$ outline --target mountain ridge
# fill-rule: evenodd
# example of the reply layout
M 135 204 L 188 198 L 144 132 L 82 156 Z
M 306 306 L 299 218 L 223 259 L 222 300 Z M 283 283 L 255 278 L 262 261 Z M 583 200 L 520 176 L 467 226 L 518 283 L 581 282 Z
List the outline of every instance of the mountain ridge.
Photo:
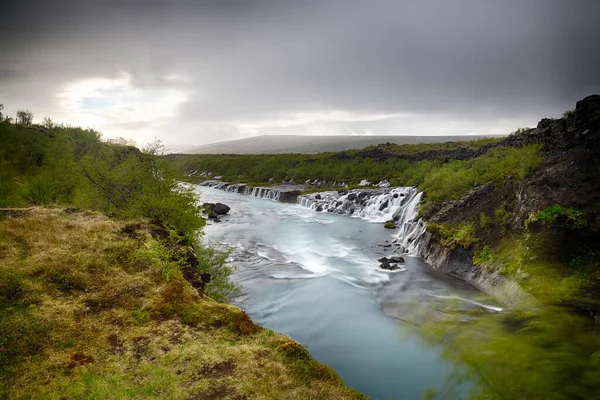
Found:
M 436 136 L 396 135 L 313 135 L 264 135 L 253 137 L 213 143 L 195 147 L 180 153 L 189 154 L 271 154 L 331 152 L 362 148 L 383 143 L 410 144 L 444 142 L 477 140 L 483 138 L 501 137 L 504 135 L 458 135 Z

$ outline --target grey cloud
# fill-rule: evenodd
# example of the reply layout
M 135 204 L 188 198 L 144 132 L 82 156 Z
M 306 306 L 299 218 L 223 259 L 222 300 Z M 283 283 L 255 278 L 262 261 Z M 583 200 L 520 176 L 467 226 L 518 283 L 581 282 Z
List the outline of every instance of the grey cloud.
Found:
M 188 91 L 191 100 L 182 109 L 177 122 L 190 139 L 195 126 L 216 134 L 202 140 L 211 141 L 218 135 L 236 136 L 235 125 L 241 121 L 272 119 L 281 114 L 342 110 L 359 113 L 408 113 L 426 116 L 434 114 L 483 124 L 505 119 L 522 120 L 551 115 L 572 106 L 577 99 L 600 89 L 600 39 L 596 24 L 600 3 L 594 0 L 579 0 L 429 1 L 275 1 L 69 1 L 12 1 L 0 17 L 3 32 L 0 47 L 0 71 L 0 96 L 22 92 L 20 103 L 34 96 L 35 89 L 49 103 L 59 84 L 92 76 L 110 77 L 127 70 L 134 86 L 146 88 L 177 88 Z M 190 82 L 169 82 L 164 79 L 170 72 L 191 78 Z M 365 129 L 365 123 L 343 124 L 338 129 Z M 388 127 L 397 133 L 403 126 Z

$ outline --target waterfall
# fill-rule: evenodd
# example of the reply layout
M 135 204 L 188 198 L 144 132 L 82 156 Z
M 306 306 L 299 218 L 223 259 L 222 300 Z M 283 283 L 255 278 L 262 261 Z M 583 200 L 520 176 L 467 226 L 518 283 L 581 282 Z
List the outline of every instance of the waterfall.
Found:
M 423 194 L 413 187 L 386 187 L 374 189 L 356 189 L 348 191 L 328 191 L 299 196 L 296 203 L 319 212 L 327 212 L 361 218 L 373 222 L 385 222 L 391 220 L 395 221 L 398 231 L 394 242 L 399 244 L 403 253 L 410 255 L 418 255 L 423 244 L 422 237 L 426 230 L 426 225 L 424 221 L 418 218 L 418 207 Z
M 238 193 L 250 196 L 278 201 L 280 200 L 281 196 L 284 191 L 275 188 L 259 187 L 246 186 L 245 184 L 231 184 L 224 182 L 218 181 L 214 181 L 210 180 L 202 183 L 201 186 L 211 187 L 217 189 L 223 190 L 229 192 Z
M 360 189 L 319 192 L 300 196 L 298 190 L 289 190 L 284 188 L 254 187 L 243 184 L 231 184 L 219 181 L 207 180 L 200 185 L 240 194 L 283 202 L 294 203 L 318 212 L 326 212 L 360 218 L 368 221 L 381 223 L 391 220 L 395 221 L 398 232 L 394 242 L 399 245 L 402 252 L 408 255 L 419 255 L 425 243 L 423 239 L 426 228 L 426 224 L 423 220 L 418 218 L 418 209 L 422 194 L 413 187 L 389 187 L 383 186 L 372 189 Z

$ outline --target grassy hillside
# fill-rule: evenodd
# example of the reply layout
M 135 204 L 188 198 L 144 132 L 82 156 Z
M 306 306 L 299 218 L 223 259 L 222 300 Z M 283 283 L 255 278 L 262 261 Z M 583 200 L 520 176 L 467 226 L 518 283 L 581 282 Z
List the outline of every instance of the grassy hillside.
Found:
M 117 220 L 100 213 L 57 209 L 28 208 L 0 211 L 0 398 L 23 399 L 157 398 L 166 399 L 339 399 L 362 398 L 359 394 L 347 389 L 331 369 L 313 360 L 302 346 L 285 336 L 257 326 L 237 307 L 217 303 L 194 288 L 186 278 L 189 263 L 187 247 L 180 236 L 153 220 Z

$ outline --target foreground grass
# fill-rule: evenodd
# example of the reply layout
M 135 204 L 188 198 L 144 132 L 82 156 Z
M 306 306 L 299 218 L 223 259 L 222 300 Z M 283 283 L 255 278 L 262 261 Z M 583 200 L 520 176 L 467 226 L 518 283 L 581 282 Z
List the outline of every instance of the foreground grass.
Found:
M 306 349 L 286 336 L 258 327 L 238 307 L 218 303 L 196 291 L 178 272 L 179 261 L 170 258 L 169 243 L 156 234 L 156 226 L 148 221 L 117 221 L 98 213 L 36 208 L 0 213 L 0 398 L 75 399 L 167 398 L 172 399 L 335 399 L 365 398 L 358 393 L 345 387 L 334 371 L 310 358 Z

